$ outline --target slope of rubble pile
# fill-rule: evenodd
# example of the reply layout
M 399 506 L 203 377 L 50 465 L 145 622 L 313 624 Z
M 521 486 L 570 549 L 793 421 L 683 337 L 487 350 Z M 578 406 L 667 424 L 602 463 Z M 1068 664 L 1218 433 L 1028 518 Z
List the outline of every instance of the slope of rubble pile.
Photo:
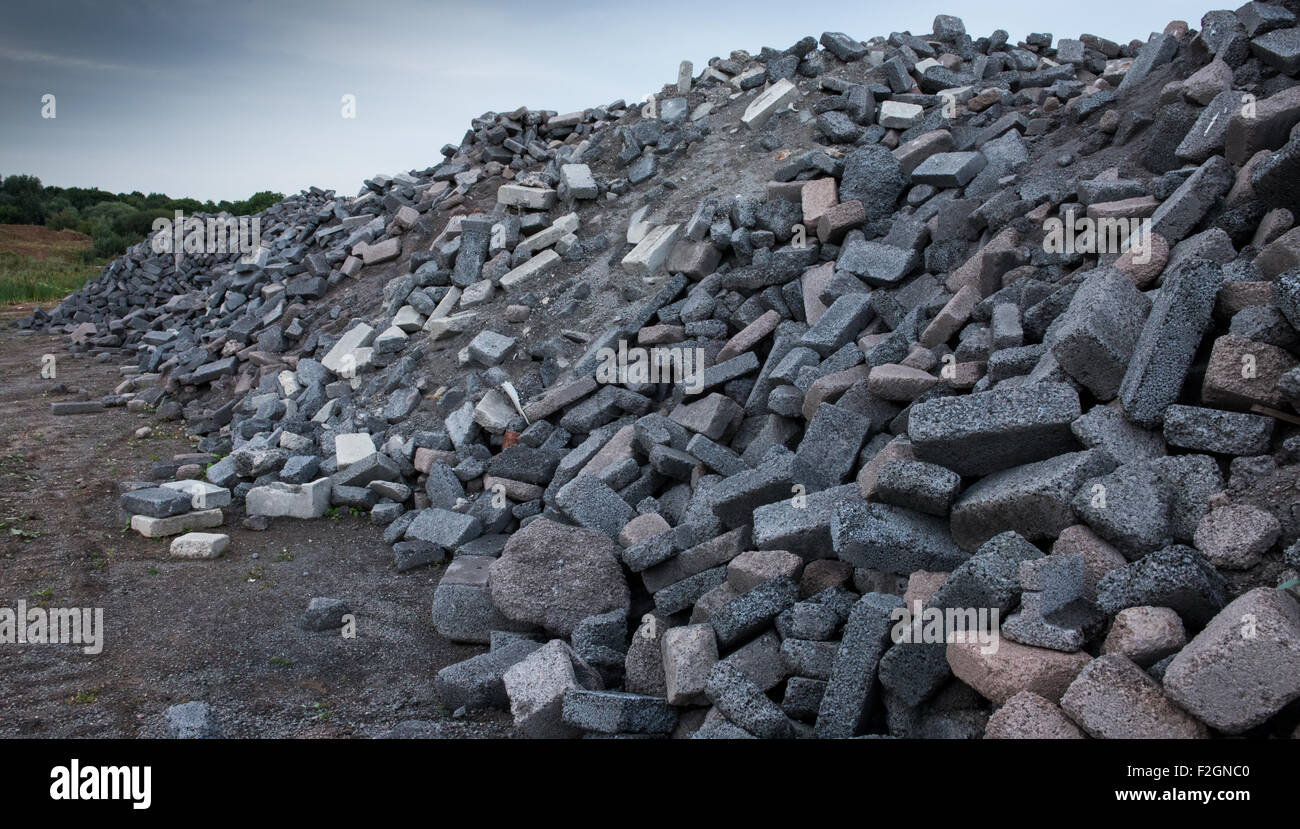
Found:
M 262 248 L 252 255 L 158 255 L 144 242 L 55 309 L 22 324 L 68 334 L 78 347 L 138 357 L 116 394 L 66 411 L 122 404 L 184 419 L 200 453 L 154 466 L 158 483 L 134 484 L 121 503 L 138 532 L 165 536 L 218 527 L 232 508 L 251 526 L 349 507 L 370 512 L 400 570 L 444 564 L 431 615 L 442 636 L 491 648 L 437 674 L 437 692 L 450 709 L 508 708 L 521 736 L 632 734 L 707 737 L 1122 737 L 1292 736 L 1300 719 L 1300 438 L 1300 187 L 1300 34 L 1294 4 L 1251 3 L 1123 45 L 1095 36 L 970 37 L 957 17 L 936 17 L 932 33 L 859 40 L 838 32 L 690 67 L 646 105 L 484 114 L 436 167 L 368 180 L 356 198 L 311 189 L 262 213 Z M 639 348 L 701 361 L 699 373 L 609 375 L 609 353 L 635 365 Z M 177 555 L 220 555 L 224 535 L 180 535 Z M 336 629 L 342 604 L 317 600 L 303 623 Z M 966 613 L 984 636 L 947 637 L 941 624 Z M 1118 244 L 1085 227 L 1128 228 Z M 1064 223 L 1069 244 L 1047 238 Z

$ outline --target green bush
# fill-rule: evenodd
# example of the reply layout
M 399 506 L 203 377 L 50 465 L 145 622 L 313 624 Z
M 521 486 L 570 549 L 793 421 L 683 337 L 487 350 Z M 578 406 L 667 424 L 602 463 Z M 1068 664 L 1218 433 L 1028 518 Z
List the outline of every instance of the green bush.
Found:
M 136 243 L 110 230 L 100 235 L 93 235 L 91 249 L 82 253 L 82 261 L 88 263 L 98 260 L 115 258 L 123 254 L 127 247 Z
M 0 176 L 0 224 L 42 224 L 54 230 L 72 228 L 92 238 L 94 247 L 82 255 L 85 262 L 118 256 L 128 247 L 141 241 L 152 232 L 154 221 L 159 218 L 172 218 L 177 209 L 187 214 L 227 212 L 236 216 L 253 215 L 282 200 L 283 194 L 270 191 L 260 191 L 244 201 L 203 202 L 192 198 L 173 198 L 161 193 L 144 194 L 138 191 L 114 194 L 95 188 L 43 187 L 38 177 L 28 175 Z
M 12 175 L 4 178 L 0 186 L 0 206 L 11 208 L 4 213 L 5 223 L 32 224 L 43 224 L 47 212 L 43 199 L 43 190 L 39 177 L 28 175 Z
M 96 204 L 82 212 L 83 217 L 93 222 L 101 223 L 106 227 L 112 227 L 115 222 L 135 214 L 137 210 L 128 203 L 115 201 L 105 201 Z
M 285 198 L 283 194 L 270 191 L 260 191 L 249 198 L 245 203 L 235 203 L 235 207 L 243 206 L 243 210 L 231 210 L 236 215 L 252 215 L 260 212 L 277 203 Z
M 73 207 L 69 206 L 50 216 L 46 221 L 46 226 L 53 230 L 74 229 L 78 226 L 80 218 L 77 210 Z
M 172 210 L 161 208 L 138 210 L 128 215 L 120 216 L 113 221 L 113 231 L 120 236 L 137 239 L 142 239 L 152 232 L 153 222 L 158 218 L 172 218 L 174 214 Z

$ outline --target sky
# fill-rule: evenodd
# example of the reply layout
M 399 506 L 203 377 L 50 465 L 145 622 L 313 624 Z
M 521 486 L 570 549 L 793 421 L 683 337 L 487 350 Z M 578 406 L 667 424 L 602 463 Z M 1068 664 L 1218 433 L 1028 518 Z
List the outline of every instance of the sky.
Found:
M 313 185 L 353 195 L 371 175 L 424 168 L 440 162 L 443 144 L 458 145 L 474 116 L 521 107 L 568 112 L 624 99 L 640 100 L 676 79 L 679 61 L 692 60 L 698 73 L 712 55 L 725 57 L 734 49 L 786 48 L 803 36 L 838 30 L 862 40 L 899 31 L 928 34 L 937 13 L 960 15 L 973 38 L 1006 28 L 1014 42 L 1037 30 L 1068 38 L 1087 32 L 1125 43 L 1182 18 L 1195 29 L 1208 6 L 1162 0 L 1091 0 L 1085 3 L 862 0 L 806 4 L 777 0 L 657 0 L 648 3 L 533 0 L 453 3 L 434 0 L 207 2 L 5 0 L 0 50 L 0 175 L 35 174 L 46 184 L 219 200 L 245 198 L 261 189 L 292 194 Z M 353 96 L 355 118 L 343 118 L 344 95 Z

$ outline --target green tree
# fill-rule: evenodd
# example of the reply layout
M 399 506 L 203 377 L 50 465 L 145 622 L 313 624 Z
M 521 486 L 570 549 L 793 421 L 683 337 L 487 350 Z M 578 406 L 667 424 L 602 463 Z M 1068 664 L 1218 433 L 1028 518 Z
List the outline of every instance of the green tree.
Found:
M 5 211 L 10 218 L 7 223 L 42 224 L 47 213 L 42 202 L 42 186 L 39 178 L 31 175 L 13 175 L 4 178 L 0 188 L 0 205 L 12 207 L 15 211 Z
M 78 211 L 73 207 L 69 206 L 49 216 L 46 220 L 46 226 L 54 230 L 61 230 L 70 228 L 74 228 L 79 224 L 80 218 Z
M 113 222 L 113 229 L 115 233 L 123 237 L 132 238 L 142 238 L 151 232 L 154 220 L 158 218 L 172 218 L 173 212 L 165 207 L 152 209 L 138 210 L 130 214 L 116 218 Z
M 258 213 L 279 202 L 284 200 L 284 194 L 270 191 L 260 191 L 249 198 L 244 204 L 244 210 L 238 215 L 250 215 Z

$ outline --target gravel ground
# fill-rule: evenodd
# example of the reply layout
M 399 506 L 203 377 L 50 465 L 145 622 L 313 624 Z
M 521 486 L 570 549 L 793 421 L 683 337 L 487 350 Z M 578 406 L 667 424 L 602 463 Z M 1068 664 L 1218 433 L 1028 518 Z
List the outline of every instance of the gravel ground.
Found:
M 230 550 L 218 561 L 170 560 L 167 541 L 146 539 L 118 524 L 118 482 L 147 477 L 151 462 L 193 449 L 181 427 L 118 408 L 95 415 L 50 417 L 50 402 L 74 399 L 81 388 L 94 400 L 117 385 L 119 363 L 66 352 L 59 338 L 0 332 L 0 508 L 0 607 L 15 608 L 19 600 L 51 607 L 103 607 L 104 650 L 92 656 L 71 645 L 0 645 L 0 737 L 162 737 L 162 712 L 171 704 L 198 699 L 212 703 L 227 737 L 369 737 L 410 719 L 437 722 L 423 731 L 451 737 L 503 737 L 509 735 L 509 716 L 494 712 L 455 720 L 434 696 L 432 679 L 438 669 L 481 650 L 448 642 L 433 630 L 428 610 L 441 568 L 396 573 L 380 531 L 363 516 L 308 522 L 280 519 L 263 533 L 242 529 L 238 510 L 229 514 L 223 531 L 231 536 Z M 356 617 L 356 638 L 300 631 L 296 621 L 314 595 L 346 600 Z M 42 379 L 39 368 L 46 352 L 57 356 L 57 379 Z M 154 436 L 140 440 L 133 433 L 142 425 L 154 425 Z

